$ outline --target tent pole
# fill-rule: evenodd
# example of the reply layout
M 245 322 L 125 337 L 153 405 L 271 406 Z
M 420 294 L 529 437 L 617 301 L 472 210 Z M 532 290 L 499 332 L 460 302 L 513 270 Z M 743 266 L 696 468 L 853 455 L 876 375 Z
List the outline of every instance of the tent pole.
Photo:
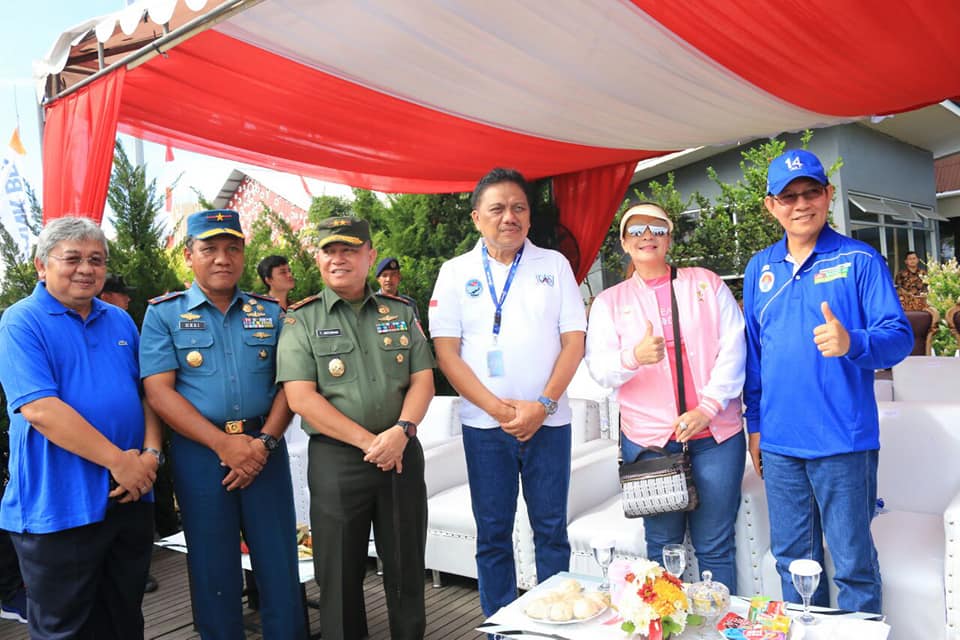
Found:
M 229 0 L 215 9 L 184 24 L 117 61 L 91 75 L 72 86 L 47 97 L 44 104 L 64 97 L 71 94 L 120 67 L 126 65 L 128 69 L 133 69 L 199 33 L 206 30 L 238 13 L 257 5 L 264 0 Z

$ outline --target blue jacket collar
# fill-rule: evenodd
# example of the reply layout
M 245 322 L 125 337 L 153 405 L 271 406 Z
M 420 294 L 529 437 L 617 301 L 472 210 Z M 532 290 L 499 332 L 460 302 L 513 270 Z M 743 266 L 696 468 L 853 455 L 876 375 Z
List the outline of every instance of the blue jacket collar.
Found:
M 822 229 L 817 239 L 813 254 L 820 254 L 827 253 L 838 250 L 844 236 L 835 231 L 827 224 Z M 776 261 L 780 262 L 785 261 L 788 254 L 787 241 L 787 236 L 785 233 L 780 241 L 771 246 L 771 261 Z

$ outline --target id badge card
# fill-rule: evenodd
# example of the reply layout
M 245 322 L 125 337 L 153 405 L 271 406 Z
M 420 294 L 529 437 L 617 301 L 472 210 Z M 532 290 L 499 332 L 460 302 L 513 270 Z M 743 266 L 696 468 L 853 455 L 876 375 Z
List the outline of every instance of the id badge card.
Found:
M 488 373 L 490 377 L 502 377 L 505 375 L 504 371 L 503 352 L 499 349 L 491 349 L 487 354 Z

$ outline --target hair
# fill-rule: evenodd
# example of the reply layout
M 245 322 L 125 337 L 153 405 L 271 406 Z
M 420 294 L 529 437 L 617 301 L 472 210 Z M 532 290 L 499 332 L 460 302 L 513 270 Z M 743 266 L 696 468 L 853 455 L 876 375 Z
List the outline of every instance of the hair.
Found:
M 916 256 L 918 255 L 916 251 L 908 251 L 904 256 L 904 258 L 907 258 L 911 256 L 911 255 Z
M 36 248 L 36 258 L 46 267 L 50 252 L 58 243 L 66 241 L 86 241 L 90 240 L 98 242 L 102 245 L 105 256 L 109 255 L 108 245 L 105 234 L 99 225 L 89 218 L 76 216 L 71 216 L 54 219 L 47 224 L 39 235 Z
M 264 285 L 269 289 L 268 278 L 272 277 L 272 273 L 275 268 L 289 264 L 288 260 L 286 257 L 279 255 L 269 255 L 261 260 L 257 266 L 257 272 Z
M 530 186 L 521 173 L 514 169 L 504 168 L 497 167 L 493 169 L 480 179 L 473 192 L 471 200 L 472 209 L 476 209 L 483 194 L 490 186 L 503 183 L 513 183 L 522 189 L 530 205 L 532 206 L 533 200 L 531 196 Z

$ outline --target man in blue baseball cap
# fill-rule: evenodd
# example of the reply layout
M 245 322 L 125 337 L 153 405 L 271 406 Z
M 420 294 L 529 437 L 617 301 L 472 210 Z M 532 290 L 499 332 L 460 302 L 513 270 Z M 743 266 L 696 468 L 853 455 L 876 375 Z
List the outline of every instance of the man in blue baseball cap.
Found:
M 824 565 L 824 537 L 834 562 L 839 608 L 881 613 L 881 576 L 870 527 L 876 504 L 879 427 L 873 384 L 875 369 L 890 368 L 909 354 L 913 344 L 912 330 L 900 306 L 886 262 L 871 246 L 838 233 L 826 224 L 834 190 L 818 157 L 806 150 L 790 150 L 770 162 L 765 206 L 786 231 L 783 239 L 754 255 L 746 269 L 743 289 L 747 339 L 747 358 L 744 394 L 750 451 L 757 473 L 763 477 L 768 498 L 771 544 L 786 601 L 801 602 L 788 570 L 793 559 L 811 558 Z M 821 580 L 813 604 L 829 605 L 827 580 Z
M 306 636 L 298 569 L 296 526 L 288 455 L 283 434 L 292 416 L 283 391 L 275 384 L 277 338 L 280 328 L 280 308 L 275 299 L 238 290 L 244 264 L 244 236 L 237 211 L 217 210 L 194 213 L 188 219 L 184 259 L 196 277 L 191 288 L 152 299 L 143 322 L 140 355 L 142 383 L 151 407 L 173 428 L 171 462 L 187 545 L 196 625 L 202 640 L 231 640 L 245 637 L 241 604 L 242 581 L 240 551 L 241 530 L 250 552 L 260 597 L 264 639 L 301 640 Z
M 380 285 L 380 289 L 377 293 L 402 299 L 412 306 L 416 318 L 418 322 L 420 321 L 419 311 L 416 300 L 409 296 L 399 293 L 399 287 L 401 280 L 401 273 L 399 260 L 395 257 L 388 257 L 383 259 L 379 262 L 375 271 L 375 276 Z

